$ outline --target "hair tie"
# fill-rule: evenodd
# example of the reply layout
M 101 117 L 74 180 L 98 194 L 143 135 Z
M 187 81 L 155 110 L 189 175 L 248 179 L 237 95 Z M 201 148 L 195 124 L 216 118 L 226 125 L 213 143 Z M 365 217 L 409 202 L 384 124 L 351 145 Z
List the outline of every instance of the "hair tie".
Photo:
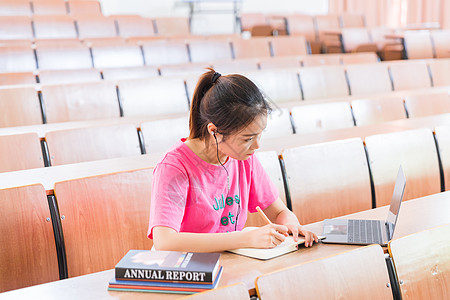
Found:
M 212 83 L 215 83 L 217 80 L 221 75 L 220 73 L 216 72 L 215 72 L 212 77 Z

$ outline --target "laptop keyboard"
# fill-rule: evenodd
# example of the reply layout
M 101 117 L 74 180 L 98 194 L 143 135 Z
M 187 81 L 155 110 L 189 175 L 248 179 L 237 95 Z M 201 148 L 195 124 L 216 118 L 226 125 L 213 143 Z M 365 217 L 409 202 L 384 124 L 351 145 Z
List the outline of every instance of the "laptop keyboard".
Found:
M 374 243 L 381 244 L 381 229 L 380 222 L 376 220 L 348 220 L 348 243 Z

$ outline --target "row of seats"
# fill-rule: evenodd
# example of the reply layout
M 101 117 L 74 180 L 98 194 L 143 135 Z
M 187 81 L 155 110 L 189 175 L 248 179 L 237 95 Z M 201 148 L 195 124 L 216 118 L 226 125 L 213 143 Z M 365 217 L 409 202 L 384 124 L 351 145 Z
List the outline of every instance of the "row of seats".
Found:
M 0 0 L 0 16 L 16 16 L 47 15 L 101 15 L 101 9 L 99 1 L 93 0 L 86 1 L 74 0 L 66 0 L 68 1 L 60 0 Z

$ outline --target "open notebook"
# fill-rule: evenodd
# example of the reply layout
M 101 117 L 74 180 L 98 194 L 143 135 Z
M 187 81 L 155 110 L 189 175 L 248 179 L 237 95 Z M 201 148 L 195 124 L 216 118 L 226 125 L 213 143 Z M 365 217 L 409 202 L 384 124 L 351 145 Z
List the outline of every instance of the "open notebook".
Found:
M 288 236 L 283 243 L 273 248 L 266 249 L 264 248 L 241 248 L 232 250 L 228 250 L 229 252 L 254 258 L 264 260 L 270 259 L 285 254 L 298 250 L 298 245 L 304 243 L 304 238 L 301 236 L 298 237 L 298 241 L 296 243 L 292 236 Z M 258 227 L 247 227 L 242 230 L 244 231 L 256 229 Z M 319 236 L 319 239 L 323 239 L 325 237 Z

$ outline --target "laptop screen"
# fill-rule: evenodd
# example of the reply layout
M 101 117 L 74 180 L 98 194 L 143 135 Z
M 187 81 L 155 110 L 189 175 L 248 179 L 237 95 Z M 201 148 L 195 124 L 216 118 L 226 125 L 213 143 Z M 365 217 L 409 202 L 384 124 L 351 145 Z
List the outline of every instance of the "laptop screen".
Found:
M 397 218 L 404 192 L 406 181 L 406 180 L 402 167 L 400 166 L 397 176 L 393 194 L 391 201 L 390 207 L 386 221 L 387 222 L 395 225 L 397 220 Z

